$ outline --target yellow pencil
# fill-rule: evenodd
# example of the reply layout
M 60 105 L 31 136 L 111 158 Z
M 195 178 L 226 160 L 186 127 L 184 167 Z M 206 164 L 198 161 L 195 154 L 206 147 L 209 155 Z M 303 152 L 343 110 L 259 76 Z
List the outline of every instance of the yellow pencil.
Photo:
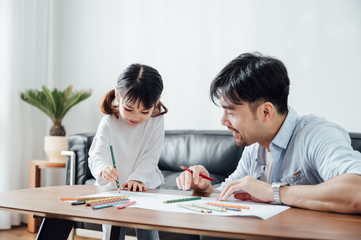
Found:
M 82 201 L 97 200 L 111 198 L 109 197 L 78 197 L 77 196 L 76 201 Z
M 88 206 L 94 203 L 109 201 L 113 200 L 117 200 L 128 199 L 128 197 L 126 196 L 120 196 L 116 197 L 111 197 L 100 199 L 89 200 L 85 200 L 86 205 Z
M 221 203 L 211 202 L 207 202 L 206 204 L 215 206 L 229 208 L 244 209 L 251 209 L 247 206 L 242 206 L 230 204 Z
M 193 203 L 192 206 L 205 209 L 212 210 L 212 211 L 225 212 L 227 211 L 227 209 L 223 207 L 215 206 L 210 205 L 201 203 Z

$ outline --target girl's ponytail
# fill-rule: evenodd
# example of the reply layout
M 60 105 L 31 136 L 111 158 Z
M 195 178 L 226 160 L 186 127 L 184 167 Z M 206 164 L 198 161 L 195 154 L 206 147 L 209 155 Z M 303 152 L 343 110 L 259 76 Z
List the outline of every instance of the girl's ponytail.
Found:
M 100 108 L 103 113 L 107 115 L 109 115 L 114 114 L 118 119 L 119 115 L 119 112 L 117 108 L 118 107 L 114 105 L 113 102 L 115 98 L 115 91 L 116 90 L 112 89 L 101 99 L 100 104 Z
M 156 117 L 167 113 L 168 111 L 168 110 L 163 104 L 160 100 L 157 105 L 155 107 L 152 117 Z

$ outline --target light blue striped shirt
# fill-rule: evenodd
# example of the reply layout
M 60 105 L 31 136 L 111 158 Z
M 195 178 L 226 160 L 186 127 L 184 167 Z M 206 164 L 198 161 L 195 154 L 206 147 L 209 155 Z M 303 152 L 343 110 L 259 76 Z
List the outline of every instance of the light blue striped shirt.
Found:
M 270 182 L 282 182 L 291 185 L 312 185 L 320 183 L 332 178 L 340 174 L 346 173 L 361 174 L 361 153 L 352 149 L 349 133 L 337 124 L 329 122 L 324 118 L 309 115 L 299 117 L 293 109 L 289 107 L 289 111 L 284 122 L 276 136 L 270 144 L 270 149 L 272 156 L 273 167 Z M 228 183 L 239 179 L 246 176 L 251 176 L 261 180 L 263 178 L 265 166 L 265 148 L 256 143 L 245 148 L 241 158 L 235 171 L 221 185 L 218 189 L 221 192 Z

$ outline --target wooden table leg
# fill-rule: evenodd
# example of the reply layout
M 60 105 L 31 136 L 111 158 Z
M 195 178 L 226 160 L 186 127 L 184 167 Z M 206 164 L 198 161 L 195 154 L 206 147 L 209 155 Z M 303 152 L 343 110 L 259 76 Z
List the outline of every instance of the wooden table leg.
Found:
M 41 169 L 34 163 L 36 162 L 31 161 L 30 163 L 29 182 L 29 188 L 35 188 L 40 187 L 41 179 Z M 37 232 L 39 228 L 41 223 L 41 219 L 37 218 L 34 218 L 33 215 L 28 215 L 28 231 L 32 233 L 33 233 Z

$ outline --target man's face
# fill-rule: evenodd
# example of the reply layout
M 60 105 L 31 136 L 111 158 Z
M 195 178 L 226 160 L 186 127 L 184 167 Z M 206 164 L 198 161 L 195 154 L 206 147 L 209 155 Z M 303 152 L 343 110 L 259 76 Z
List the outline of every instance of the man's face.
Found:
M 229 101 L 226 101 L 222 96 L 220 99 L 220 103 L 224 111 L 221 121 L 221 124 L 227 127 L 233 134 L 234 139 L 237 146 L 248 146 L 256 142 L 260 142 L 260 137 L 258 137 L 262 135 L 262 125 L 261 121 L 257 118 L 258 107 L 255 114 L 252 112 L 248 103 L 244 102 L 241 104 L 234 104 Z

